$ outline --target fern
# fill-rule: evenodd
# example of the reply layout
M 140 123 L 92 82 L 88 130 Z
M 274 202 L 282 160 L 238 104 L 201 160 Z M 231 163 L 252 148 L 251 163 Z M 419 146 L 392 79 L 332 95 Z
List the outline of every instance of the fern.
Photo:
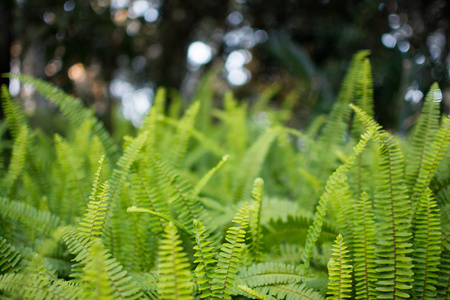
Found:
M 437 169 L 438 165 L 442 160 L 447 150 L 450 139 L 450 117 L 448 117 L 443 120 L 442 124 L 437 133 L 434 141 L 423 155 L 421 166 L 411 197 L 412 209 L 412 217 L 413 219 L 416 212 L 417 203 L 420 197 L 425 191 L 426 187 L 428 187 L 433 176 Z
M 263 295 L 263 294 L 255 290 L 243 285 L 239 285 L 238 288 L 240 290 L 245 293 L 243 294 L 253 299 L 256 299 L 265 300 L 268 298 L 267 295 Z
M 195 186 L 192 194 L 198 196 L 202 190 L 203 188 L 220 168 L 228 161 L 229 157 L 229 155 L 225 155 L 222 159 L 215 167 L 210 170 L 199 180 Z
M 8 172 L 3 179 L 3 185 L 5 190 L 8 194 L 14 184 L 21 174 L 24 168 L 26 155 L 27 151 L 27 142 L 29 137 L 28 128 L 25 126 L 21 127 L 19 132 L 14 143 L 11 160 L 8 168 Z
M 348 251 L 343 237 L 339 234 L 333 246 L 333 258 L 331 258 L 328 265 L 329 273 L 329 279 L 328 292 L 330 296 L 328 299 L 341 299 L 350 298 L 352 283 L 351 274 L 353 266 L 349 264 L 348 255 Z
M 231 299 L 231 295 L 235 287 L 234 284 L 236 280 L 235 276 L 238 272 L 239 262 L 245 243 L 245 236 L 248 223 L 249 213 L 248 205 L 246 202 L 244 205 L 236 215 L 233 221 L 236 225 L 235 227 L 230 227 L 227 231 L 225 242 L 222 246 L 219 256 L 214 278 L 213 297 L 221 299 Z
M 178 179 L 178 174 L 164 161 L 157 155 L 154 156 L 150 157 L 150 161 L 159 178 L 161 183 L 168 189 L 170 197 L 168 202 L 172 204 L 172 209 L 178 212 L 178 219 L 181 224 L 188 228 L 191 233 L 193 229 L 192 223 L 194 219 L 205 221 L 206 215 L 201 204 L 192 194 L 192 188 L 187 182 Z
M 2 237 L 0 237 L 0 271 L 2 274 L 7 273 L 18 273 L 21 268 L 21 263 L 22 257 L 8 241 Z
M 262 202 L 264 182 L 261 178 L 257 178 L 254 182 L 253 190 L 252 191 L 252 195 L 254 199 L 254 206 L 251 211 L 250 228 L 252 243 L 248 246 L 251 252 L 252 258 L 255 262 L 259 262 L 261 257 L 262 237 L 261 214 Z
M 256 178 L 259 173 L 270 146 L 277 136 L 278 132 L 272 129 L 268 129 L 263 135 L 261 135 L 258 139 L 246 153 L 242 160 L 240 166 L 240 170 L 236 176 L 235 181 L 233 192 L 234 198 L 236 202 L 247 199 L 251 191 L 251 187 L 255 178 Z
M 258 263 L 246 268 L 241 269 L 239 273 L 238 279 L 243 282 L 247 286 L 253 288 L 263 286 L 279 285 L 304 282 L 312 279 L 312 275 L 306 275 L 302 269 L 296 266 L 280 263 Z
M 363 192 L 360 199 L 357 204 L 354 217 L 354 231 L 355 235 L 354 240 L 354 259 L 355 265 L 354 270 L 356 286 L 355 285 L 356 295 L 356 299 L 375 299 L 376 295 L 375 291 L 376 275 L 376 266 L 375 245 L 376 239 L 374 215 L 372 212 L 372 204 L 367 193 Z
M 304 250 L 301 257 L 306 267 L 309 266 L 312 250 L 322 230 L 323 221 L 326 215 L 327 205 L 334 190 L 336 190 L 345 179 L 344 173 L 350 168 L 356 158 L 363 150 L 368 142 L 372 137 L 374 130 L 370 129 L 367 133 L 362 135 L 359 143 L 354 148 L 354 154 L 347 159 L 344 164 L 339 167 L 329 178 L 325 187 L 325 191 L 320 198 L 316 213 L 315 212 L 314 222 L 309 228 Z
M 450 299 L 450 250 L 447 249 L 443 251 L 442 250 L 441 263 L 439 267 L 439 273 L 438 281 L 435 285 L 440 288 L 437 291 L 437 293 L 439 298 L 437 299 L 443 299 L 447 300 Z
M 113 299 L 112 294 L 115 292 L 111 286 L 111 282 L 108 280 L 108 276 L 105 271 L 107 265 L 105 259 L 106 254 L 103 248 L 101 241 L 96 239 L 92 245 L 90 250 L 92 255 L 91 259 L 84 268 L 84 273 L 83 280 L 86 284 L 84 287 L 84 294 L 83 296 L 87 299 L 101 299 L 108 300 Z
M 107 212 L 107 217 L 105 223 L 105 228 L 103 238 L 107 246 L 111 251 L 113 256 L 122 254 L 120 247 L 124 245 L 120 241 L 123 237 L 120 229 L 121 225 L 120 222 L 122 222 L 121 218 L 127 206 L 123 207 L 120 198 L 124 182 L 128 178 L 129 171 L 139 152 L 143 146 L 147 137 L 147 132 L 143 132 L 126 147 L 123 154 L 117 163 L 117 167 L 115 168 L 109 181 L 110 188 L 107 196 L 110 202 L 109 208 Z
M 307 287 L 304 283 L 300 284 L 277 285 L 266 287 L 255 289 L 264 294 L 268 294 L 277 298 L 277 299 L 296 300 L 306 300 L 304 299 L 313 300 L 322 300 L 325 298 L 317 292 L 312 289 Z
M 214 269 L 213 267 L 216 263 L 214 248 L 209 240 L 208 241 L 209 236 L 206 232 L 206 229 L 200 221 L 194 220 L 194 236 L 195 244 L 193 248 L 196 251 L 194 255 L 197 259 L 193 262 L 198 265 L 194 271 L 199 286 L 198 289 L 201 293 L 201 298 L 211 297 L 213 293 L 213 284 L 212 282 Z
M 432 299 L 436 298 L 436 286 L 440 262 L 440 256 L 441 252 L 440 245 L 441 239 L 440 212 L 430 189 L 428 187 L 420 199 L 415 220 L 414 247 L 413 264 L 414 262 L 414 273 L 413 292 L 416 299 Z
M 406 169 L 405 182 L 408 188 L 412 188 L 416 182 L 416 181 L 428 152 L 430 152 L 430 146 L 433 141 L 438 129 L 439 111 L 440 104 L 437 100 L 437 94 L 439 93 L 438 84 L 434 83 L 431 87 L 426 97 L 422 112 L 416 125 L 414 134 L 412 138 L 412 148 L 410 152 L 410 158 L 411 160 Z
M 194 102 L 191 106 L 186 112 L 184 117 L 180 120 L 180 124 L 177 129 L 175 140 L 175 145 L 174 149 L 172 153 L 171 160 L 175 168 L 179 168 L 187 150 L 188 142 L 191 135 L 191 132 L 195 122 L 195 118 L 199 110 L 200 102 Z
M 378 224 L 377 229 L 378 233 L 376 254 L 377 258 L 377 270 L 380 278 L 377 283 L 378 298 L 386 297 L 394 299 L 397 297 L 404 298 L 408 298 L 411 286 L 413 272 L 412 271 L 412 261 L 409 255 L 413 250 L 409 241 L 412 238 L 410 226 L 410 202 L 407 194 L 403 176 L 403 157 L 398 147 L 390 136 L 389 136 L 364 112 L 356 107 L 352 107 L 355 111 L 360 119 L 366 126 L 377 129 L 376 137 L 380 144 L 379 154 L 380 158 L 379 167 L 375 178 L 376 182 L 375 207 L 377 211 L 376 220 Z
M 90 201 L 86 210 L 85 217 L 79 225 L 79 229 L 80 233 L 87 235 L 89 237 L 101 237 L 103 229 L 105 217 L 107 209 L 107 199 L 106 195 L 108 192 L 109 186 L 107 182 L 102 185 L 100 194 L 96 194 L 97 191 L 93 190 L 94 191 L 90 197 Z
M 6 85 L 1 85 L 2 103 L 2 107 L 5 114 L 6 122 L 9 128 L 9 130 L 13 139 L 16 139 L 19 135 L 21 129 L 26 123 L 26 117 L 23 112 L 18 102 L 12 100 L 10 94 Z
M 118 262 L 105 250 L 101 255 L 100 260 L 104 261 L 103 270 L 107 277 L 110 285 L 113 289 L 113 297 L 121 299 L 138 299 L 142 294 L 137 285 Z M 71 254 L 76 255 L 75 260 L 77 263 L 75 266 L 74 273 L 70 276 L 77 278 L 83 278 L 82 270 L 79 267 L 84 267 L 95 258 L 91 250 L 94 244 L 99 242 L 95 239 L 91 239 L 88 237 L 79 234 L 76 229 L 69 227 L 64 234 L 64 239 Z M 97 254 L 97 260 L 99 254 Z
M 159 250 L 159 255 L 158 272 L 160 276 L 158 284 L 158 291 L 162 299 L 175 299 L 179 300 L 186 299 L 193 299 L 192 292 L 192 284 L 190 281 L 189 262 L 186 256 L 182 251 L 181 242 L 175 226 L 169 222 L 169 225 L 165 227 L 164 237 L 161 242 Z

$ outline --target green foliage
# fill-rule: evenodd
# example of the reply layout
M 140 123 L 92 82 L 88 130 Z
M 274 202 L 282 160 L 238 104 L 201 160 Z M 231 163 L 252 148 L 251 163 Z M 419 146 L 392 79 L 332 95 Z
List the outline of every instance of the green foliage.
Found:
M 175 299 L 179 300 L 188 299 L 193 299 L 192 292 L 192 282 L 190 281 L 189 262 L 183 251 L 180 238 L 174 225 L 170 223 L 165 230 L 164 235 L 159 248 L 159 255 L 158 272 L 160 275 L 158 287 L 158 291 L 162 298 L 163 299 Z
M 158 89 L 149 114 L 137 131 L 124 126 L 111 138 L 92 111 L 77 99 L 38 79 L 16 75 L 21 82 L 31 85 L 58 108 L 68 123 L 53 137 L 29 123 L 18 101 L 11 98 L 6 88 L 2 87 L 2 105 L 7 119 L 0 124 L 1 143 L 0 164 L 0 296 L 9 299 L 274 299 L 284 300 L 323 299 L 328 295 L 332 299 L 401 299 L 450 299 L 450 179 L 449 166 L 450 118 L 439 114 L 440 94 L 437 84 L 431 88 L 412 134 L 405 138 L 385 132 L 374 119 L 372 74 L 367 50 L 355 55 L 330 116 L 318 116 L 305 131 L 288 127 L 301 86 L 286 92 L 278 84 L 268 87 L 254 103 L 239 101 L 229 91 L 218 106 L 212 84 L 218 68 L 205 77 L 190 106 L 186 110 L 178 91 Z M 276 111 L 268 100 L 287 96 Z
M 352 283 L 351 275 L 353 266 L 349 264 L 348 251 L 343 237 L 339 234 L 333 246 L 332 254 L 333 256 L 328 264 L 329 274 L 328 294 L 330 295 L 327 299 L 341 299 L 350 298 Z

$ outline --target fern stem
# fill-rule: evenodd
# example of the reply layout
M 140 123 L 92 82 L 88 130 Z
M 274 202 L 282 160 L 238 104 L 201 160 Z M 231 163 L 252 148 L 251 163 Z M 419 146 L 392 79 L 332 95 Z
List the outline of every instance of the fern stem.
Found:
M 393 251 L 394 256 L 393 258 L 394 276 L 393 280 L 394 284 L 393 291 L 393 300 L 395 300 L 396 296 L 396 288 L 397 266 L 397 258 L 396 247 L 397 249 L 396 236 L 395 218 L 394 205 L 393 187 L 392 176 L 392 163 L 391 165 L 392 160 L 390 151 L 390 147 L 385 142 L 386 148 L 386 152 L 388 156 L 389 162 L 389 174 L 390 194 L 391 206 L 393 233 L 393 246 L 394 244 Z

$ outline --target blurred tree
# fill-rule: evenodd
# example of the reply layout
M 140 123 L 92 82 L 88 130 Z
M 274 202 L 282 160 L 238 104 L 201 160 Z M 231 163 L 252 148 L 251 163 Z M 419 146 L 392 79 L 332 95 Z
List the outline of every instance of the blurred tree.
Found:
M 161 0 L 69 0 L 57 3 L 50 0 L 15 0 L 13 9 L 14 21 L 7 24 L 14 27 L 12 70 L 49 79 L 63 88 L 79 95 L 90 105 L 94 105 L 99 115 L 111 116 L 111 99 L 120 99 L 124 107 L 131 104 L 145 109 L 148 105 L 141 105 L 143 92 L 149 100 L 155 87 L 161 85 L 179 89 L 191 96 L 194 84 L 211 64 L 222 63 L 225 67 L 220 76 L 229 83 L 240 97 L 250 97 L 275 81 L 279 81 L 283 86 L 281 96 L 299 80 L 312 101 L 304 101 L 296 106 L 314 114 L 328 110 L 353 53 L 361 49 L 371 49 L 374 77 L 376 111 L 380 122 L 388 128 L 403 130 L 409 126 L 409 116 L 418 109 L 417 105 L 433 81 L 438 81 L 443 89 L 449 88 L 450 57 L 449 52 L 449 5 L 443 0 L 388 0 L 384 1 L 290 0 L 269 1 L 261 0 L 230 0 L 226 1 L 184 0 L 165 1 Z M 0 13 L 8 11 L 7 1 L 3 1 Z M 444 93 L 444 109 L 448 109 L 448 93 Z M 30 95 L 24 92 L 23 99 Z M 129 118 L 131 113 L 124 112 Z

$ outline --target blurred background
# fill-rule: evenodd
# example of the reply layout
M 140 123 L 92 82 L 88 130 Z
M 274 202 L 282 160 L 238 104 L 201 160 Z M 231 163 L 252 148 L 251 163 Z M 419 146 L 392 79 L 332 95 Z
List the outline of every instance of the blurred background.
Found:
M 304 127 L 316 116 L 329 111 L 336 96 L 352 55 L 358 50 L 369 49 L 373 69 L 375 108 L 378 121 L 387 128 L 401 133 L 407 131 L 413 122 L 431 82 L 438 81 L 443 92 L 442 112 L 450 113 L 450 3 L 444 0 L 389 0 L 385 1 L 317 0 L 224 0 L 220 1 L 194 0 L 2 0 L 0 4 L 0 71 L 25 74 L 48 80 L 66 91 L 82 98 L 111 129 L 111 120 L 118 115 L 138 127 L 150 108 L 156 88 L 162 85 L 170 89 L 169 97 L 181 97 L 187 103 L 191 101 L 199 84 L 206 73 L 219 105 L 224 91 L 232 89 L 238 98 L 250 102 L 264 94 L 275 106 L 293 90 L 296 98 L 294 127 Z M 54 110 L 28 86 L 21 86 L 18 81 L 2 78 L 2 83 L 7 84 L 12 95 L 20 98 L 27 112 L 42 126 L 50 124 L 45 116 Z

